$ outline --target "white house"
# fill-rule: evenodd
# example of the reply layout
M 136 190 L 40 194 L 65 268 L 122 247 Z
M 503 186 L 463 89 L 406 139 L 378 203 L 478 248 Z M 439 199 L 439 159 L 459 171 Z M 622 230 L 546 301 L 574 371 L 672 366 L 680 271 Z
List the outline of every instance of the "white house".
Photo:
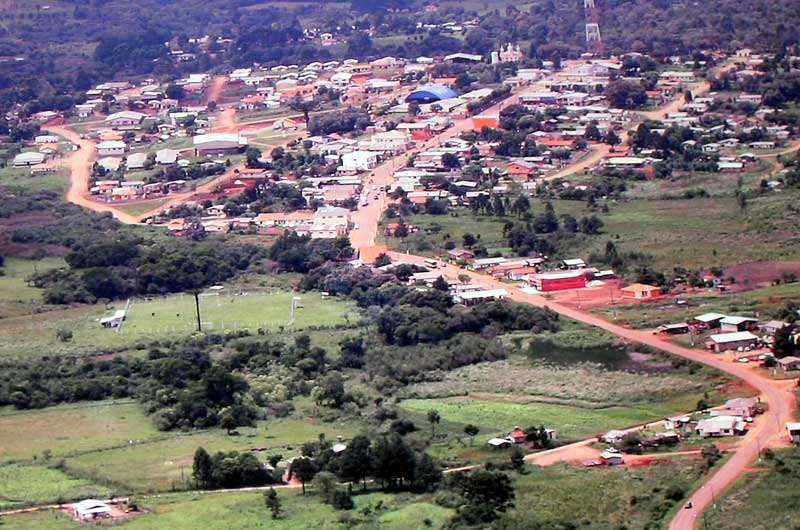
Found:
M 31 166 L 43 163 L 45 159 L 45 155 L 41 153 L 35 152 L 24 152 L 16 155 L 13 161 L 13 165 L 16 167 L 20 167 Z
M 176 163 L 179 155 L 179 151 L 171 149 L 163 149 L 156 152 L 155 160 L 157 164 L 164 165 L 171 165 Z
M 370 140 L 369 149 L 376 151 L 381 151 L 393 153 L 401 153 L 407 150 L 410 144 L 407 134 L 401 131 L 394 130 L 375 134 Z
M 341 207 L 326 206 L 318 208 L 315 214 L 315 224 L 333 226 L 348 226 L 350 222 L 350 210 Z
M 125 142 L 112 140 L 114 141 L 108 141 L 102 142 L 97 145 L 98 156 L 103 157 L 124 155 L 126 148 Z
M 144 119 L 147 115 L 139 112 L 131 111 L 122 111 L 110 115 L 105 118 L 104 123 L 113 128 L 130 128 L 138 126 Z
M 349 153 L 342 154 L 342 169 L 346 171 L 366 171 L 376 166 L 378 159 L 377 154 L 367 151 L 356 151 Z
M 126 168 L 129 170 L 141 169 L 144 167 L 147 160 L 147 153 L 132 153 L 127 157 L 126 162 Z

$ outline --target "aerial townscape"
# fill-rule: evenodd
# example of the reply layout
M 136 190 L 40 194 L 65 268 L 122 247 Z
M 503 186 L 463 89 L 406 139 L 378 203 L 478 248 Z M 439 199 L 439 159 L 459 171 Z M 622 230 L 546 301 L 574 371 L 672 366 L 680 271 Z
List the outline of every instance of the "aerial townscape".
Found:
M 0 3 L 0 529 L 18 530 L 347 530 L 799 530 L 800 526 L 800 9 L 797 0 L 557 0 L 15 0 Z

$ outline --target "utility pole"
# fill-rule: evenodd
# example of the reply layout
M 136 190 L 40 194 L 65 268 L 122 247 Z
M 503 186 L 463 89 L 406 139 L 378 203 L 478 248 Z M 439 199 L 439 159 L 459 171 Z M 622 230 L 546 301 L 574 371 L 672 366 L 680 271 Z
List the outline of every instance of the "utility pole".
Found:
M 613 297 L 613 289 L 611 285 L 609 285 L 610 302 L 611 304 L 613 318 L 615 321 L 617 317 L 616 310 Z
M 201 316 L 200 317 L 199 290 L 195 289 L 193 293 L 195 301 L 196 314 L 197 326 L 197 331 L 200 332 L 202 331 Z

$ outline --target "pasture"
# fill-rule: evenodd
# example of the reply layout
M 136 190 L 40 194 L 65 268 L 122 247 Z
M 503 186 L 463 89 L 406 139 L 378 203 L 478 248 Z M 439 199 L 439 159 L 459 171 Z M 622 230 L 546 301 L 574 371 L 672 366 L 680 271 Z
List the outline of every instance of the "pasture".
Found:
M 42 466 L 22 466 L 13 464 L 0 467 L 0 510 L 10 510 L 31 505 L 53 503 L 96 497 L 106 497 L 109 493 L 108 489 L 91 483 L 87 480 L 72 478 L 60 470 Z
M 78 453 L 101 450 L 128 444 L 132 441 L 149 440 L 162 435 L 141 410 L 139 404 L 129 401 L 106 401 L 89 403 L 66 404 L 39 410 L 17 411 L 7 407 L 0 410 L 0 462 L 23 461 L 42 457 L 43 451 L 49 450 L 54 458 Z
M 170 198 L 159 198 L 157 199 L 138 201 L 133 203 L 116 205 L 116 209 L 128 214 L 137 216 L 142 215 L 155 209 L 167 202 Z

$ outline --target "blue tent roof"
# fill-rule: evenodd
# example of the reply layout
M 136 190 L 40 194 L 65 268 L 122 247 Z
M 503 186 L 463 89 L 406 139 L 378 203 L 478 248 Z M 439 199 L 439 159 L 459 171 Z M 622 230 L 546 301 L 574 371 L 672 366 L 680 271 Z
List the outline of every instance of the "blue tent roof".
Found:
M 420 102 L 426 102 L 437 101 L 456 97 L 457 95 L 454 91 L 444 85 L 434 84 L 423 86 L 409 94 L 406 99 L 407 102 L 415 101 Z

